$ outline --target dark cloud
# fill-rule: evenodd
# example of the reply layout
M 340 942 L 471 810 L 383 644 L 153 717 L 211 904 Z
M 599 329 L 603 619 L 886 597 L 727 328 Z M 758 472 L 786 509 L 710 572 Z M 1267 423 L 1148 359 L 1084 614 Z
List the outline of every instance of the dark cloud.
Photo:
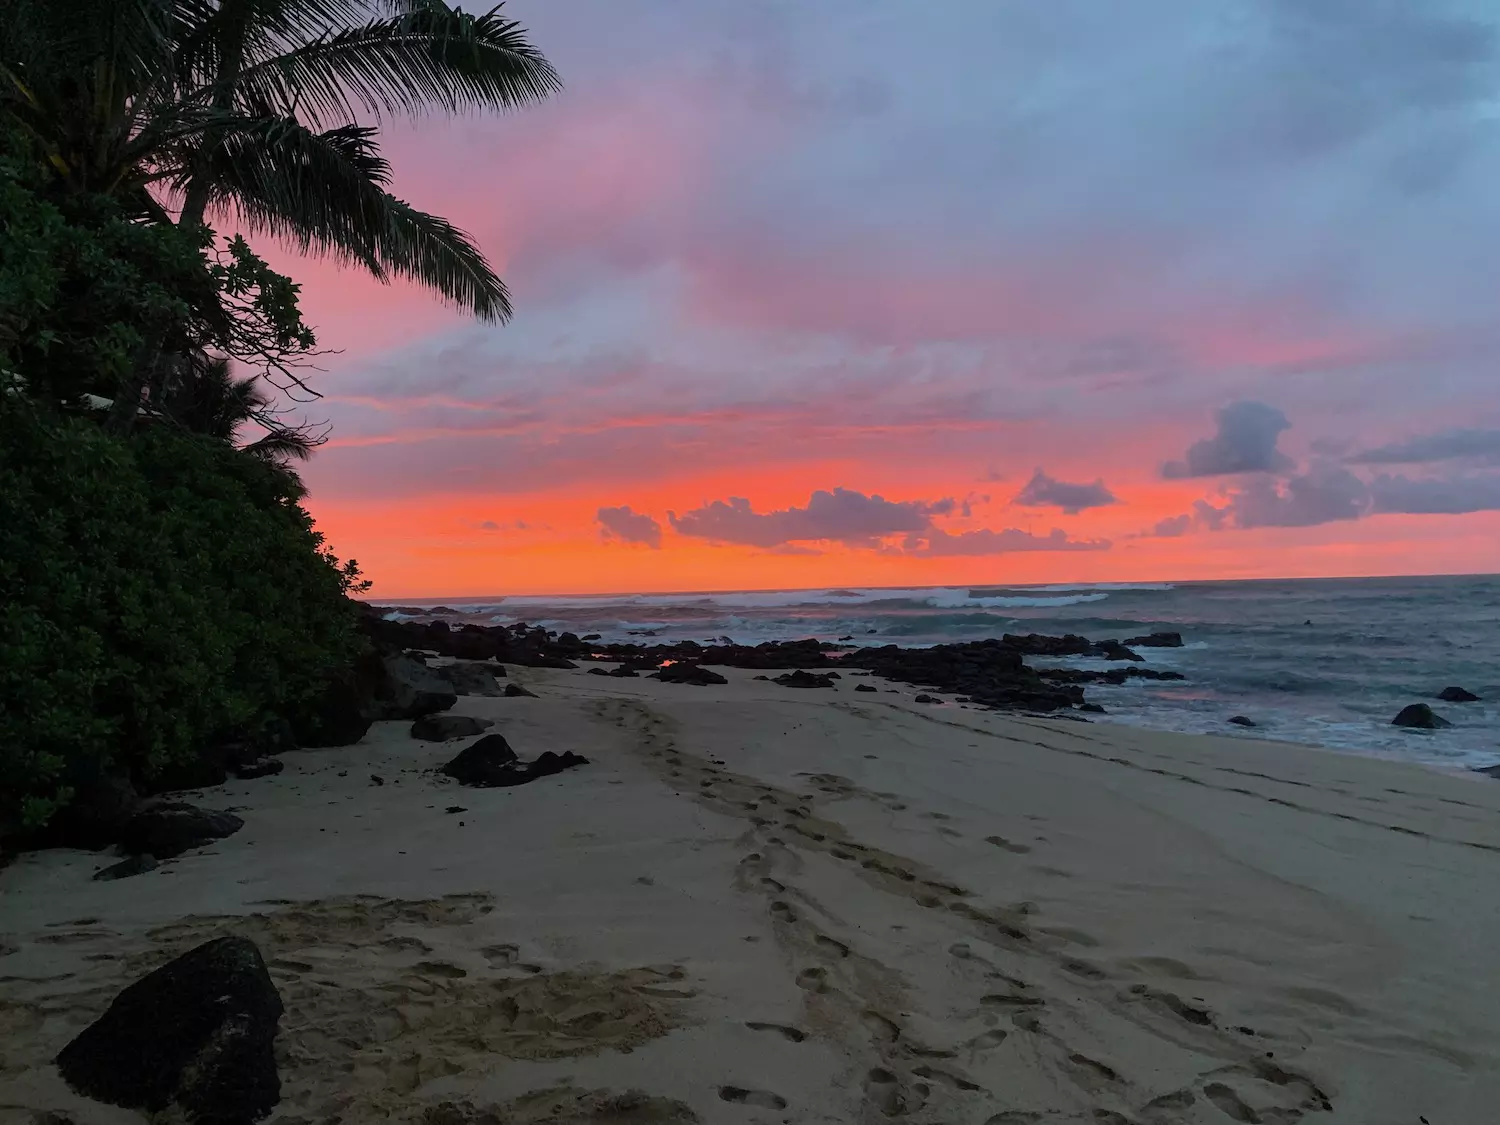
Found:
M 1196 442 L 1188 448 L 1184 461 L 1169 461 L 1162 467 L 1162 476 L 1171 479 L 1215 476 L 1252 472 L 1273 472 L 1291 469 L 1293 461 L 1277 449 L 1278 436 L 1291 425 L 1282 411 L 1260 402 L 1242 401 L 1225 406 L 1216 412 L 1217 432 L 1211 437 Z
M 773 553 L 804 554 L 807 542 L 838 542 L 847 546 L 898 555 L 929 556 L 978 556 L 1027 551 L 1072 551 L 1108 549 L 1108 540 L 1074 540 L 1058 529 L 1043 537 L 1017 529 L 976 529 L 954 533 L 933 525 L 933 517 L 953 515 L 970 507 L 953 499 L 895 502 L 843 488 L 814 492 L 807 505 L 758 514 L 744 497 L 714 502 L 680 515 L 668 513 L 671 524 L 678 533 L 721 543 L 735 543 L 764 548 Z
M 1042 468 L 1037 468 L 1025 487 L 1014 498 L 1012 503 L 1027 507 L 1055 507 L 1070 515 L 1075 515 L 1086 509 L 1111 505 L 1119 501 L 1101 479 L 1088 483 L 1071 483 L 1048 476 Z
M 1159 521 L 1147 532 L 1143 533 L 1143 537 L 1154 538 L 1175 538 L 1186 534 L 1194 525 L 1194 516 L 1187 514 L 1165 518 Z
M 984 556 L 1010 553 L 1047 551 L 1096 551 L 1109 549 L 1112 545 L 1108 539 L 1082 540 L 1071 539 L 1062 529 L 1054 529 L 1044 536 L 1015 528 L 1003 530 L 979 529 L 954 534 L 935 528 L 919 536 L 908 537 L 903 546 L 902 554 L 933 557 Z
M 659 522 L 649 515 L 635 512 L 628 506 L 601 507 L 595 516 L 606 537 L 612 537 L 628 543 L 645 545 L 653 549 L 660 549 L 662 542 L 662 528 Z
M 1486 475 L 1440 478 L 1411 478 L 1401 475 L 1379 475 L 1369 485 L 1371 513 L 1452 514 L 1500 510 L 1500 475 Z
M 1313 526 L 1337 521 L 1358 519 L 1364 513 L 1368 498 L 1368 485 L 1350 471 L 1333 463 L 1316 463 L 1305 472 L 1278 479 L 1268 476 L 1254 478 L 1230 494 L 1227 514 L 1237 528 Z
M 1471 458 L 1500 463 L 1500 430 L 1489 429 L 1452 428 L 1357 452 L 1345 457 L 1350 464 L 1419 464 Z
M 682 514 L 668 513 L 671 524 L 678 533 L 724 543 L 734 543 L 766 548 L 799 541 L 838 541 L 854 547 L 874 547 L 882 537 L 924 531 L 930 527 L 932 515 L 947 515 L 956 508 L 955 500 L 891 502 L 879 496 L 841 488 L 814 491 L 806 508 L 792 508 L 757 514 L 747 499 L 737 498 L 710 503 Z

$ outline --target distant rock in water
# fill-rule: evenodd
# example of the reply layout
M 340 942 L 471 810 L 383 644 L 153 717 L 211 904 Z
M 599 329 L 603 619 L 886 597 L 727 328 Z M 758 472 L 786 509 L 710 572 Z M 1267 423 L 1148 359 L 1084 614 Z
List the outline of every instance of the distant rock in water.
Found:
M 156 1114 L 171 1109 L 170 1118 L 200 1125 L 247 1125 L 268 1115 L 280 1100 L 280 1084 L 273 1048 L 283 1005 L 256 945 L 246 937 L 226 936 L 198 946 L 122 990 L 101 1017 L 65 1046 L 56 1059 L 61 1075 L 73 1089 L 99 1101 Z
M 1257 723 L 1245 716 L 1241 715 L 1236 715 L 1226 720 L 1231 724 L 1243 727 L 1252 728 L 1257 727 Z
M 1391 722 L 1394 726 L 1416 729 L 1438 729 L 1451 727 L 1452 723 L 1438 715 L 1426 703 L 1416 703 L 1404 707 Z
M 938 698 L 921 692 L 914 697 L 914 702 L 921 704 L 937 704 L 943 701 Z
M 867 684 L 857 684 L 854 690 L 857 692 L 874 693 L 878 692 L 878 689 L 871 685 Z
M 1478 768 L 1472 771 L 1496 779 L 1500 779 L 1500 765 Z
M 410 733 L 414 739 L 426 741 L 444 741 L 477 735 L 494 725 L 494 720 L 464 715 L 439 714 L 424 717 L 413 722 Z
M 1460 703 L 1480 701 L 1480 697 L 1459 686 L 1447 686 L 1436 697 L 1447 702 Z
M 1077 711 L 1098 714 L 1103 714 L 1107 713 L 1105 708 L 1099 704 L 1090 702 L 1086 702 L 1078 705 Z
M 1183 646 L 1183 641 L 1180 633 L 1162 631 L 1125 639 L 1123 644 L 1127 646 L 1144 647 L 1177 648 Z

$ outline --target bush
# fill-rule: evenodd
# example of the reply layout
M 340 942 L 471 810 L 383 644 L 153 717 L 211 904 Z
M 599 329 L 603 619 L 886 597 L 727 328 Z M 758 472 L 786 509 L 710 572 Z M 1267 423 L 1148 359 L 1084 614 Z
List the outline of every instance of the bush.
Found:
M 219 442 L 160 425 L 127 438 L 111 437 L 87 419 L 57 417 L 13 396 L 0 403 L 0 825 L 40 826 L 69 796 L 69 780 L 110 772 L 145 778 L 198 754 L 217 733 L 293 709 L 318 692 L 328 672 L 349 662 L 356 650 L 354 604 L 344 595 L 358 573 L 336 563 L 295 498 L 292 479 Z

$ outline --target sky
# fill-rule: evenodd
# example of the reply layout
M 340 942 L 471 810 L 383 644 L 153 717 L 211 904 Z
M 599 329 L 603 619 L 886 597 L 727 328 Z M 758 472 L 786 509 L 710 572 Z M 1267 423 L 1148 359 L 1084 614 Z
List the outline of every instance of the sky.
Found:
M 380 597 L 874 585 L 1069 582 L 1500 571 L 1500 405 L 1494 392 L 1500 319 L 1500 3 L 1393 0 L 818 0 L 510 0 L 506 7 L 560 70 L 566 89 L 546 104 L 510 114 L 386 123 L 398 194 L 470 231 L 509 284 L 517 313 L 505 326 L 473 323 L 421 291 L 281 254 L 325 349 L 309 419 L 332 423 L 332 438 L 305 471 L 312 511 L 338 554 L 357 558 Z

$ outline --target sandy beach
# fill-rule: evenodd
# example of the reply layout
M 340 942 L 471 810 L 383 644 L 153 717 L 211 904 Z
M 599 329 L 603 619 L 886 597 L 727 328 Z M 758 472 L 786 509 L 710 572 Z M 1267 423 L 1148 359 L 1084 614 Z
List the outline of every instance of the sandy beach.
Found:
M 417 743 L 402 722 L 378 723 L 359 746 L 287 754 L 284 773 L 186 796 L 205 807 L 239 810 L 247 825 L 237 835 L 130 880 L 91 882 L 109 856 L 69 851 L 32 852 L 0 872 L 0 1122 L 30 1122 L 53 1110 L 80 1125 L 141 1120 L 70 1093 L 49 1061 L 127 983 L 191 945 L 233 931 L 258 941 L 287 1007 L 277 1044 L 284 1094 L 274 1122 L 947 1122 L 992 1125 L 1296 1122 L 1360 1125 L 1482 1125 L 1500 1106 L 1500 783 L 1297 747 L 916 705 L 913 691 L 791 690 L 727 668 L 728 687 L 697 687 L 511 667 L 539 698 L 461 698 L 454 713 L 488 716 L 522 756 L 573 749 L 591 764 L 514 789 L 470 790 L 429 773 L 467 743 Z

